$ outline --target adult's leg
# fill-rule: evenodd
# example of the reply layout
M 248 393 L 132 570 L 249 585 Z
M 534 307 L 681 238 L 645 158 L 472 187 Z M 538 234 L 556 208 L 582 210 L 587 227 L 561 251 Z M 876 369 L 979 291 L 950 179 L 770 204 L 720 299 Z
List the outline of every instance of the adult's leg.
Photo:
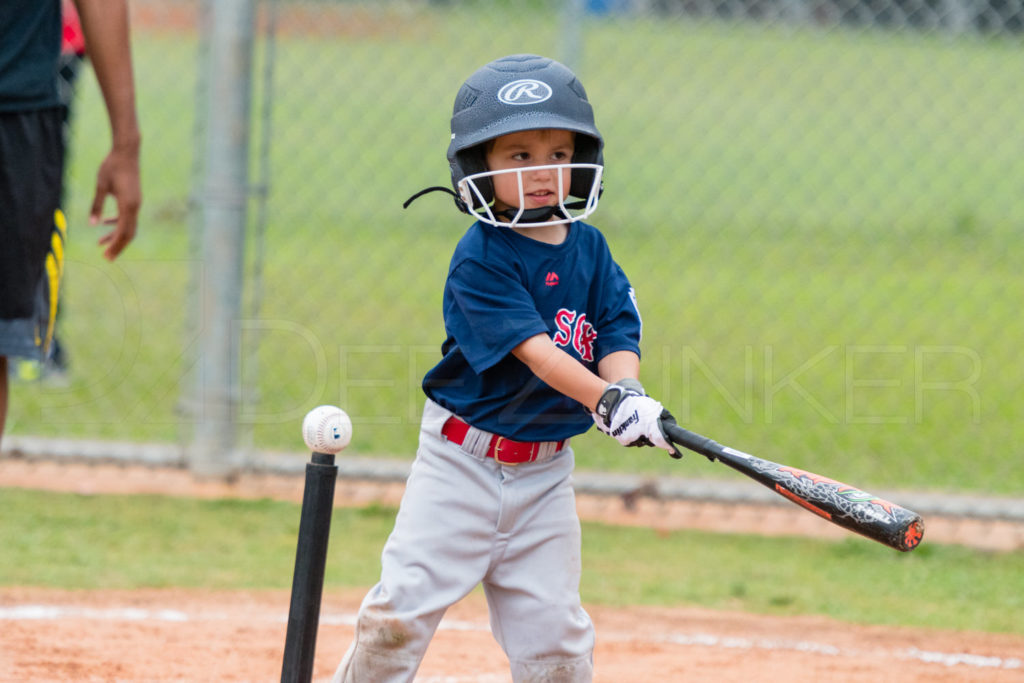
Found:
M 2 440 L 4 432 L 8 403 L 8 369 L 6 356 L 0 356 L 0 447 L 2 447 Z
M 42 349 L 38 326 L 41 287 L 45 286 L 45 261 L 50 247 L 62 184 L 61 175 L 64 151 L 59 108 L 48 110 L 0 113 L 0 208 L 0 310 L 0 417 L 0 438 L 4 432 L 9 402 L 9 357 L 38 357 Z

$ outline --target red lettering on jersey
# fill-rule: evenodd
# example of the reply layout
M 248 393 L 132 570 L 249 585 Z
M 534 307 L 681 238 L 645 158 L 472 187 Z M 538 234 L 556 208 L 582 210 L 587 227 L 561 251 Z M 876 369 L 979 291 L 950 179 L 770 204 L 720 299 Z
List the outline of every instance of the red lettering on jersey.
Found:
M 583 361 L 589 362 L 594 360 L 593 346 L 597 336 L 596 331 L 592 325 L 586 321 L 586 315 L 582 314 L 577 317 L 573 340 L 573 345 Z
M 556 314 L 554 320 L 557 331 L 553 338 L 555 344 L 561 346 L 568 346 L 572 340 L 573 330 L 572 324 L 576 315 L 575 311 L 571 311 L 566 309 L 560 309 Z
M 562 308 L 556 313 L 554 319 L 556 330 L 552 341 L 557 345 L 564 347 L 572 347 L 583 361 L 591 363 L 594 359 L 594 344 L 598 335 L 593 325 L 588 322 L 585 314 L 578 314 L 574 311 Z
M 553 287 L 559 285 L 559 277 L 557 273 L 553 271 L 548 272 L 545 278 L 545 282 L 546 286 Z

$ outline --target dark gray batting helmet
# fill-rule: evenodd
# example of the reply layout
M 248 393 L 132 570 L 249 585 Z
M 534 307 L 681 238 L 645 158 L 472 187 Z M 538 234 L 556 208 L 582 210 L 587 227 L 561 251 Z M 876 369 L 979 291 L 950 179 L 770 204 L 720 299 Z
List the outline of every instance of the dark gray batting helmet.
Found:
M 459 182 L 470 175 L 486 171 L 483 143 L 506 134 L 537 129 L 564 129 L 576 133 L 575 152 L 571 163 L 603 164 L 603 140 L 594 123 L 593 111 L 583 86 L 570 69 L 555 60 L 531 54 L 520 54 L 500 58 L 480 68 L 467 79 L 456 96 L 451 123 L 451 140 L 447 153 L 454 190 L 459 193 Z M 569 194 L 587 200 L 599 185 L 595 180 L 595 168 L 573 168 Z M 477 181 L 475 185 L 488 203 L 493 199 L 493 184 L 485 177 Z M 479 197 L 473 197 L 475 205 L 479 205 Z

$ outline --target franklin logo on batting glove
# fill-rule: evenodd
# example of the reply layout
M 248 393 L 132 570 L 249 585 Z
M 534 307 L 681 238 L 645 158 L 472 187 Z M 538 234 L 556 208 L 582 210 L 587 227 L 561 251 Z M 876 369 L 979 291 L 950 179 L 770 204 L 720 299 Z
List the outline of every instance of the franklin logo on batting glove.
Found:
M 608 386 L 603 394 L 592 416 L 597 427 L 603 432 L 616 439 L 621 445 L 634 447 L 643 446 L 654 446 L 665 450 L 674 455 L 679 453 L 665 433 L 663 421 L 668 420 L 674 423 L 674 418 L 659 402 L 643 394 L 643 388 L 636 380 L 626 379 Z
M 634 424 L 639 424 L 640 419 L 638 411 L 633 411 L 635 412 L 618 427 L 610 432 L 610 435 L 617 438 L 627 429 Z

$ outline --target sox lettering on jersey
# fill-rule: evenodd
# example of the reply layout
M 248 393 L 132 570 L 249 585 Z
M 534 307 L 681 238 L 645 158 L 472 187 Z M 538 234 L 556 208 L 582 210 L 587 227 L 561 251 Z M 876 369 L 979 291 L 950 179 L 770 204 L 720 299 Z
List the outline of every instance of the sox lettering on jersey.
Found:
M 572 347 L 583 361 L 590 362 L 594 360 L 594 343 L 597 337 L 597 333 L 592 324 L 587 321 L 585 313 L 578 313 L 573 310 L 562 308 L 555 315 L 554 320 L 557 331 L 553 337 L 554 344 L 564 347 Z

